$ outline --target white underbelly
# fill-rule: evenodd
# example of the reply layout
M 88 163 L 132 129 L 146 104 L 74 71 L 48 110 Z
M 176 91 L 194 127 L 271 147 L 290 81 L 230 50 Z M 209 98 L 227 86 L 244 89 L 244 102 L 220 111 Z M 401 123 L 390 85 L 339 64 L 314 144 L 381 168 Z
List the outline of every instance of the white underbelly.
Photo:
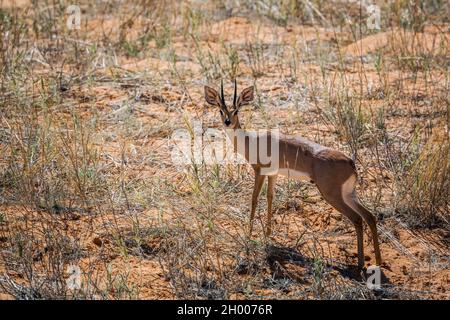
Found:
M 311 179 L 310 175 L 306 172 L 303 172 L 291 169 L 282 168 L 277 170 L 276 174 L 290 178 L 298 180 L 311 180 Z

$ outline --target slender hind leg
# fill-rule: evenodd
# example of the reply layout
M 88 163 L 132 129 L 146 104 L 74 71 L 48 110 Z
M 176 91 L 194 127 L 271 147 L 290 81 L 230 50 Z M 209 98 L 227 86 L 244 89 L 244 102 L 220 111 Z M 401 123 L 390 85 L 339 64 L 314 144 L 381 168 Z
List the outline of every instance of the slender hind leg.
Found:
M 373 242 L 376 260 L 376 264 L 380 266 L 382 261 L 379 247 L 377 227 L 376 224 L 376 219 L 373 214 L 364 207 L 360 203 L 356 196 L 355 186 L 356 182 L 356 174 L 345 181 L 342 187 L 342 191 L 344 202 L 360 215 L 363 220 L 367 223 L 371 231 Z
M 358 266 L 361 270 L 364 266 L 364 247 L 363 232 L 363 228 L 362 219 L 356 219 L 355 217 L 355 221 L 353 221 L 357 237 L 357 241 L 358 259 Z
M 368 225 L 372 234 L 374 250 L 375 251 L 376 265 L 381 266 L 382 261 L 379 246 L 378 234 L 375 216 L 371 212 L 361 205 L 356 197 L 355 193 L 353 192 L 350 197 L 346 199 L 351 207 L 360 214 L 360 215 Z
M 263 184 L 266 176 L 265 175 L 261 175 L 259 170 L 255 170 L 255 179 L 254 188 L 252 196 L 252 202 L 250 218 L 249 235 L 250 239 L 251 238 L 253 227 L 253 222 L 257 204 L 258 198 Z
M 358 213 L 345 203 L 342 198 L 342 200 L 334 200 L 329 202 L 334 208 L 340 212 L 350 220 L 353 224 L 355 228 L 357 239 L 358 263 L 359 270 L 364 267 L 364 254 L 363 229 L 362 218 L 358 214 Z
M 267 221 L 267 227 L 266 236 L 270 236 L 271 234 L 272 211 L 272 206 L 274 190 L 274 186 L 276 181 L 277 176 L 268 176 L 268 180 L 267 199 L 268 204 Z
M 354 225 L 356 233 L 357 239 L 358 261 L 358 266 L 361 270 L 364 266 L 364 255 L 363 230 L 362 219 L 358 212 L 345 203 L 340 187 L 336 187 L 328 186 L 324 188 L 317 184 L 318 188 L 322 195 L 325 200 L 338 211 L 348 218 Z

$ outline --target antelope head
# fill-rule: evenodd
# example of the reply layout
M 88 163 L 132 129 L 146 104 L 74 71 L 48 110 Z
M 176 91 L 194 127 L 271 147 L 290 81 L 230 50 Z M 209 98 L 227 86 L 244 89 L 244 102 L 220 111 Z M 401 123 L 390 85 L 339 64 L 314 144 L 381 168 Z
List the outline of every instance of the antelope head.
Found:
M 254 88 L 253 86 L 245 88 L 240 94 L 237 98 L 237 84 L 235 79 L 234 84 L 234 89 L 233 104 L 230 110 L 226 105 L 224 96 L 223 85 L 223 81 L 221 81 L 221 95 L 214 89 L 208 86 L 204 86 L 205 94 L 205 99 L 208 104 L 219 107 L 221 118 L 225 128 L 228 129 L 236 129 L 240 127 L 238 115 L 239 108 L 243 106 L 248 105 L 254 98 Z

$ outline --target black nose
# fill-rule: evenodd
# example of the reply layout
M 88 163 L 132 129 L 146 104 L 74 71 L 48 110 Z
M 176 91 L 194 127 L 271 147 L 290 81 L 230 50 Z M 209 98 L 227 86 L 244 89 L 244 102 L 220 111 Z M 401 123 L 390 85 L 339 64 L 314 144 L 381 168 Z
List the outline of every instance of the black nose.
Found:
M 225 120 L 225 125 L 227 125 L 227 126 L 231 124 L 231 121 L 228 119 Z

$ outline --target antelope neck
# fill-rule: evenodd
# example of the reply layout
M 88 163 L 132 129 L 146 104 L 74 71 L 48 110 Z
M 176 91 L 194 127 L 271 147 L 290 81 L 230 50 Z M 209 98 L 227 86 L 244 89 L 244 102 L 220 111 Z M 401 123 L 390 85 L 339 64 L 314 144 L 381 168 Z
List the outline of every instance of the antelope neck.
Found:
M 240 124 L 239 120 L 238 120 L 234 128 L 228 128 L 226 127 L 224 128 L 227 135 L 230 140 L 233 144 L 235 154 L 237 151 L 237 139 L 235 135 L 235 131 L 238 130 L 242 129 Z

